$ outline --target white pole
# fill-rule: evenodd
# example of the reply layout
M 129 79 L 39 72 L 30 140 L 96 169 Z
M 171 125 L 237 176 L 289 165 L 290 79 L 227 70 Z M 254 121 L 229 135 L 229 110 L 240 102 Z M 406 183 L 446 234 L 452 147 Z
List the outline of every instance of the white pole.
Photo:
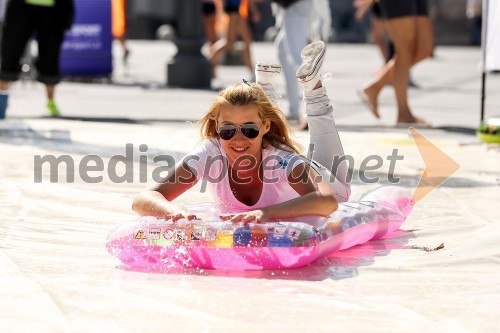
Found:
M 482 65 L 481 63 L 482 71 L 481 97 L 481 109 L 480 118 L 481 124 L 484 120 L 485 103 L 486 77 L 486 65 L 487 43 L 487 38 L 488 16 L 488 8 L 489 0 L 483 0 L 482 13 L 482 34 L 481 38 L 482 60 Z

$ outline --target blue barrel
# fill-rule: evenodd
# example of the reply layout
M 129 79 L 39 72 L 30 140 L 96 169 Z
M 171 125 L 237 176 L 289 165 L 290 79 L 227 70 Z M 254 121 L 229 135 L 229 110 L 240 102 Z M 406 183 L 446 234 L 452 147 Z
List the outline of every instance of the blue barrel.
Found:
M 110 76 L 112 72 L 112 42 L 113 40 L 111 26 L 111 0 L 75 0 L 76 18 L 71 30 L 67 32 L 62 47 L 61 53 L 60 68 L 62 76 Z

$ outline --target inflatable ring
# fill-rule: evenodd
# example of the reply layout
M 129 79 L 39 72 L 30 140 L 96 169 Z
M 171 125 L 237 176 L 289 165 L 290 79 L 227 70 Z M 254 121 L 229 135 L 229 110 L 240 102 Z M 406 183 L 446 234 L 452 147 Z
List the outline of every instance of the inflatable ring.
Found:
M 221 222 L 216 208 L 212 204 L 192 205 L 187 208 L 203 219 L 191 221 L 183 220 L 174 222 L 153 217 L 142 217 L 134 221 L 122 224 L 112 231 L 107 238 L 106 246 L 109 252 L 127 266 L 145 271 L 167 268 L 196 268 L 234 270 L 249 270 L 295 268 L 303 266 L 334 252 L 390 235 L 400 227 L 413 207 L 410 192 L 397 187 L 382 187 L 365 194 L 360 201 L 339 204 L 339 209 L 329 217 L 306 216 L 298 219 L 259 224 L 235 225 L 229 222 Z

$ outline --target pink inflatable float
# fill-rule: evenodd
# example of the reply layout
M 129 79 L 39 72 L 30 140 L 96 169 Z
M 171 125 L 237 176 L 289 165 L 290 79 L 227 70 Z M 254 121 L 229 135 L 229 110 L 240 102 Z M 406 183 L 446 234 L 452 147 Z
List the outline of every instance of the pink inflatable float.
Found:
M 243 226 L 220 221 L 216 208 L 209 204 L 189 206 L 189 210 L 197 213 L 201 220 L 193 221 L 182 220 L 175 223 L 153 217 L 142 217 L 134 221 L 122 224 L 112 231 L 107 238 L 106 246 L 109 252 L 127 266 L 145 271 L 163 268 L 179 268 L 183 267 L 230 270 L 250 270 L 296 268 L 306 265 L 333 252 L 387 236 L 399 229 L 413 207 L 410 192 L 397 187 L 390 186 L 379 188 L 364 194 L 359 201 L 340 204 L 338 210 L 328 218 L 310 216 L 284 221 Z

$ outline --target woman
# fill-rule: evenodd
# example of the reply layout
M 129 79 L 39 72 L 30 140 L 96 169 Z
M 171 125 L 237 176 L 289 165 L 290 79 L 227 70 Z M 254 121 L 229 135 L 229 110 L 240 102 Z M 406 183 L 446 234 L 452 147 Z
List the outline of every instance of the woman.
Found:
M 428 15 L 427 0 L 379 0 L 379 4 L 395 49 L 395 56 L 381 70 L 376 80 L 365 87 L 362 91 L 362 98 L 369 106 L 375 117 L 379 118 L 378 107 L 378 96 L 383 87 L 387 84 L 392 83 L 395 89 L 398 108 L 397 123 L 411 123 L 419 125 L 428 125 L 427 121 L 413 115 L 408 103 L 408 85 L 410 68 L 422 60 L 432 55 L 433 47 L 433 37 L 432 24 Z M 357 0 L 365 4 L 373 4 L 374 0 Z
M 217 41 L 217 37 L 215 28 L 216 22 L 216 11 L 215 0 L 203 0 L 202 3 L 203 22 L 206 41 L 210 47 Z
M 233 214 L 225 216 L 233 222 L 256 223 L 277 219 L 308 215 L 328 216 L 336 210 L 339 202 L 347 201 L 350 193 L 350 188 L 347 178 L 347 168 L 342 147 L 332 116 L 333 111 L 320 80 L 321 67 L 325 52 L 325 43 L 316 42 L 307 46 L 302 53 L 303 63 L 296 73 L 304 89 L 307 113 L 310 118 L 311 143 L 315 146 L 314 161 L 299 157 L 299 147 L 290 137 L 290 131 L 283 114 L 266 95 L 265 90 L 273 89 L 263 65 L 257 73 L 258 82 L 266 82 L 262 86 L 246 83 L 235 84 L 220 92 L 201 121 L 203 141 L 201 147 L 185 157 L 176 167 L 175 173 L 151 191 L 146 191 L 136 196 L 132 208 L 141 215 L 161 216 L 175 220 L 182 218 L 192 219 L 197 218 L 185 208 L 171 202 L 199 181 L 206 181 L 216 204 L 222 212 Z M 335 178 L 328 170 L 334 170 Z
M 224 11 L 227 13 L 229 19 L 227 25 L 226 38 L 218 41 L 212 45 L 210 55 L 211 53 L 212 76 L 215 77 L 216 72 L 216 68 L 220 62 L 220 57 L 225 53 L 232 48 L 238 37 L 242 39 L 244 44 L 243 55 L 243 60 L 245 65 L 252 74 L 254 71 L 250 48 L 252 40 L 251 32 L 246 19 L 241 16 L 239 10 L 240 10 L 241 0 L 223 0 Z M 253 21 L 256 22 L 260 20 L 259 14 L 252 0 L 247 0 L 250 14 Z

